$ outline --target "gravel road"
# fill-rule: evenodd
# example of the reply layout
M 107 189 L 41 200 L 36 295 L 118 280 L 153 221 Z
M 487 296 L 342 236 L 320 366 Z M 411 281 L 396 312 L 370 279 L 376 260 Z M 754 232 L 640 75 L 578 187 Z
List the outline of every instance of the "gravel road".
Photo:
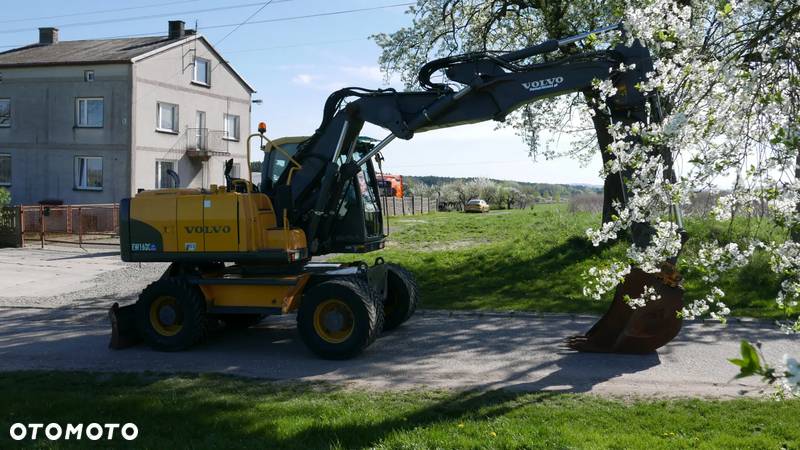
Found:
M 731 380 L 737 371 L 726 359 L 737 355 L 739 339 L 761 340 L 766 357 L 777 362 L 783 353 L 800 353 L 800 340 L 778 333 L 770 323 L 754 321 L 733 321 L 727 325 L 688 322 L 679 337 L 666 347 L 650 355 L 610 355 L 574 353 L 561 347 L 565 337 L 585 331 L 597 317 L 550 314 L 487 314 L 422 311 L 401 328 L 384 336 L 357 358 L 347 361 L 326 361 L 318 359 L 304 348 L 294 328 L 294 316 L 268 318 L 255 328 L 236 332 L 219 332 L 186 353 L 160 353 L 143 346 L 117 351 L 107 349 L 109 329 L 104 310 L 114 301 L 133 302 L 139 290 L 158 276 L 163 267 L 120 264 L 117 256 L 100 254 L 85 259 L 107 262 L 105 270 L 71 284 L 76 290 L 67 294 L 12 297 L 0 281 L 0 327 L 0 370 L 54 369 L 61 370 L 188 372 L 211 372 L 280 380 L 326 381 L 367 389 L 396 389 L 423 388 L 549 390 L 617 395 L 733 397 L 758 394 L 761 387 L 757 379 Z M 57 273 L 59 264 L 72 263 L 65 254 L 39 254 L 39 265 L 48 265 Z M 51 283 L 44 277 L 38 281 L 42 293 L 49 284 L 61 290 L 65 283 Z M 0 255 L 0 273 L 5 272 L 5 259 Z

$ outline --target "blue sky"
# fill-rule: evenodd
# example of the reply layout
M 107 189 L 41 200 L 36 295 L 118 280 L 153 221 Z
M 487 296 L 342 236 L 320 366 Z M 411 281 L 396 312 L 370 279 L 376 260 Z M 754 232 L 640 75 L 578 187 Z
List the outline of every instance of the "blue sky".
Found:
M 0 48 L 34 42 L 38 39 L 37 27 L 58 26 L 62 40 L 98 38 L 148 33 L 164 34 L 169 19 L 182 19 L 192 28 L 197 20 L 198 28 L 258 91 L 254 97 L 264 101 L 253 108 L 253 122 L 267 121 L 269 137 L 311 134 L 318 125 L 324 101 L 332 91 L 344 86 L 383 87 L 385 83 L 377 65 L 380 48 L 367 37 L 378 32 L 391 32 L 412 22 L 404 6 L 308 18 L 244 25 L 225 38 L 234 27 L 213 27 L 241 22 L 260 8 L 259 0 L 138 0 L 113 2 L 96 0 L 42 1 L 16 2 L 13 9 L 5 8 L 0 19 Z M 521 181 L 601 184 L 599 156 L 588 168 L 566 159 L 533 162 L 527 156 L 527 148 L 512 130 L 496 130 L 493 122 L 422 133 L 409 141 L 396 141 L 387 148 L 385 170 L 392 173 L 465 177 L 480 176 Z M 250 20 L 259 21 L 399 4 L 409 0 L 275 0 Z M 388 131 L 372 127 L 364 132 L 381 139 Z M 124 11 L 104 12 L 123 8 L 130 8 Z

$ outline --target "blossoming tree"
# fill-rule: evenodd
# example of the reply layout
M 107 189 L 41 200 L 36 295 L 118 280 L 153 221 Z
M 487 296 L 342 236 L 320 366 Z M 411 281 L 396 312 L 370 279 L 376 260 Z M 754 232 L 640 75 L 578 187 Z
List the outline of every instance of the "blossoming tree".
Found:
M 415 86 L 417 69 L 431 58 L 467 51 L 517 49 L 551 38 L 559 38 L 621 21 L 625 31 L 610 36 L 594 36 L 561 51 L 578 52 L 607 47 L 620 40 L 643 42 L 654 55 L 655 67 L 639 90 L 660 94 L 662 122 L 621 125 L 608 122 L 605 100 L 617 92 L 611 80 L 596 80 L 594 92 L 558 97 L 526 106 L 507 120 L 529 146 L 532 156 L 568 156 L 587 161 L 597 150 L 597 141 L 610 143 L 601 150 L 607 202 L 601 225 L 586 232 L 596 246 L 615 240 L 635 223 L 649 223 L 656 234 L 645 248 L 632 243 L 624 256 L 588 270 L 584 293 L 597 300 L 616 286 L 633 266 L 656 273 L 663 261 L 676 255 L 682 247 L 675 215 L 701 198 L 716 198 L 708 219 L 726 225 L 727 232 L 717 238 L 693 236 L 692 251 L 685 254 L 681 269 L 695 281 L 703 283 L 702 295 L 688 299 L 682 315 L 688 319 L 707 315 L 723 321 L 730 312 L 719 279 L 727 272 L 747 266 L 755 257 L 766 258 L 780 282 L 774 305 L 784 314 L 778 325 L 787 333 L 800 333 L 800 153 L 800 4 L 795 0 L 641 0 L 637 1 L 451 0 L 421 0 L 408 11 L 415 18 L 412 26 L 374 37 L 383 50 L 380 63 L 384 72 L 399 72 L 409 88 Z M 743 342 L 742 358 L 733 360 L 744 376 L 759 375 L 800 396 L 800 372 L 797 361 L 786 355 L 783 369 L 768 367 L 753 346 Z M 658 299 L 657 293 L 645 290 L 639 297 L 627 299 L 632 309 Z M 577 137 L 569 149 L 555 147 L 553 138 L 563 131 Z M 678 177 L 667 176 L 663 148 L 670 148 Z

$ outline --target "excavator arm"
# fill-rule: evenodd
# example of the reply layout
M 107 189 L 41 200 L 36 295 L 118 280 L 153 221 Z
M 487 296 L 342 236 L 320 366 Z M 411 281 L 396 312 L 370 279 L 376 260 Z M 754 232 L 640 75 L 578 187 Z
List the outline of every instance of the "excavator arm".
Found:
M 508 53 L 479 52 L 448 57 L 430 62 L 420 69 L 419 81 L 424 90 L 416 92 L 346 88 L 333 93 L 327 100 L 320 126 L 313 135 L 299 146 L 294 158 L 299 162 L 297 170 L 284 172 L 276 184 L 275 195 L 279 218 L 284 210 L 291 223 L 305 230 L 312 256 L 338 250 L 333 243 L 343 232 L 341 206 L 357 175 L 367 165 L 372 173 L 371 160 L 395 138 L 410 139 L 418 132 L 491 120 L 501 121 L 521 106 L 542 99 L 579 92 L 592 96 L 594 80 L 611 80 L 618 92 L 608 100 L 602 121 L 624 124 L 662 120 L 656 95 L 642 93 L 637 86 L 654 67 L 648 50 L 636 42 L 631 45 L 620 44 L 608 49 L 546 59 L 539 56 L 553 53 L 590 35 L 586 34 L 559 40 L 550 40 L 528 48 Z M 651 274 L 635 269 L 618 288 L 609 311 L 587 334 L 569 339 L 570 348 L 585 351 L 640 353 L 652 351 L 670 341 L 680 331 L 681 321 L 676 315 L 682 306 L 682 288 L 673 261 L 666 261 L 663 273 Z M 358 138 L 364 123 L 374 124 L 391 131 L 383 140 L 364 149 Z M 646 286 L 654 287 L 663 299 L 633 311 L 624 301 L 625 296 L 638 297 Z M 647 224 L 639 224 L 631 230 L 634 242 L 641 246 L 648 245 L 653 229 Z M 616 194 L 604 198 L 608 208 L 611 200 L 625 201 L 625 187 L 621 178 L 606 181 L 606 187 L 615 186 Z M 440 71 L 449 82 L 434 83 L 430 78 Z M 598 135 L 601 149 L 610 143 L 608 134 Z M 670 149 L 660 149 L 666 162 L 671 163 Z M 610 26 L 591 33 L 615 30 L 620 26 Z M 534 63 L 522 63 L 538 56 Z M 667 176 L 675 178 L 669 166 Z
M 287 184 L 291 178 L 291 202 L 286 202 L 292 223 L 304 227 L 313 254 L 326 253 L 329 228 L 321 223 L 333 217 L 343 186 L 357 170 L 395 138 L 410 139 L 418 132 L 491 120 L 502 121 L 512 112 L 524 105 L 539 100 L 572 93 L 593 91 L 593 80 L 611 79 L 619 91 L 610 99 L 609 120 L 626 123 L 648 120 L 646 104 L 657 100 L 641 93 L 636 87 L 653 68 L 649 51 L 637 43 L 630 46 L 620 45 L 607 50 L 577 54 L 551 61 L 520 65 L 519 61 L 571 44 L 587 34 L 558 41 L 551 40 L 527 49 L 498 55 L 485 52 L 448 57 L 428 63 L 420 70 L 420 84 L 428 90 L 416 92 L 346 88 L 332 94 L 326 102 L 322 123 L 313 136 L 301 145 L 296 158 L 303 167 L 290 176 L 287 172 L 276 185 Z M 354 158 L 354 148 L 365 121 L 392 132 L 366 154 Z M 455 91 L 450 84 L 432 83 L 429 78 L 437 71 L 443 71 L 451 83 L 460 86 Z M 596 31 L 601 32 L 617 28 L 613 26 Z M 603 147 L 609 142 L 600 142 Z

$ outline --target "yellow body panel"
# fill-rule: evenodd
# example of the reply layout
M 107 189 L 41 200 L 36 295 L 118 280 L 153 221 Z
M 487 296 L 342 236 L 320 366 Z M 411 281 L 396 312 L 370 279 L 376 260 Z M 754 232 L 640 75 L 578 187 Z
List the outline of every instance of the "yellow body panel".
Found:
M 163 196 L 149 196 L 146 198 L 139 199 L 139 196 L 131 201 L 131 209 L 130 214 L 132 218 L 148 224 L 160 233 L 164 252 L 174 252 L 178 251 L 177 244 L 176 223 L 175 219 L 176 211 L 177 197 L 173 195 L 167 195 Z
M 204 226 L 203 203 L 203 195 L 185 195 L 177 197 L 177 217 L 181 217 L 181 222 L 177 228 L 178 247 L 179 251 L 194 252 L 200 252 L 205 251 L 205 237 L 202 231 Z
M 275 214 L 269 197 L 261 193 L 246 193 L 228 192 L 222 188 L 209 191 L 197 189 L 167 189 L 141 192 L 131 200 L 130 219 L 143 224 L 159 232 L 163 245 L 162 252 L 193 253 L 234 253 L 282 250 L 289 252 L 308 249 L 304 231 L 296 228 L 277 228 Z M 134 234 L 130 242 L 149 242 L 153 239 L 141 239 Z
M 266 307 L 281 308 L 284 313 L 289 312 L 297 308 L 299 301 L 299 297 L 310 275 L 306 274 L 296 277 L 274 277 L 269 279 L 276 280 L 292 281 L 296 284 L 279 286 L 267 285 L 221 285 L 204 284 L 199 287 L 206 298 L 207 304 L 211 307 Z
M 217 195 L 206 195 L 203 199 L 205 243 L 206 251 L 211 252 L 223 252 L 242 251 L 239 247 L 238 238 L 239 231 L 238 226 L 237 205 L 239 196 L 235 195 L 215 194 Z M 181 224 L 185 218 L 179 216 Z

